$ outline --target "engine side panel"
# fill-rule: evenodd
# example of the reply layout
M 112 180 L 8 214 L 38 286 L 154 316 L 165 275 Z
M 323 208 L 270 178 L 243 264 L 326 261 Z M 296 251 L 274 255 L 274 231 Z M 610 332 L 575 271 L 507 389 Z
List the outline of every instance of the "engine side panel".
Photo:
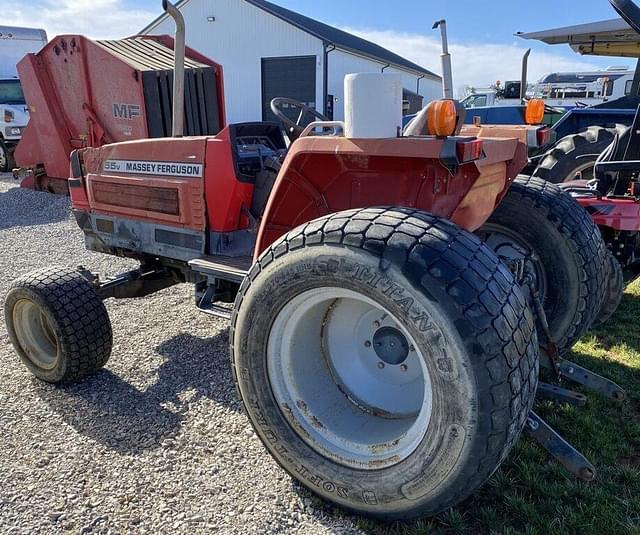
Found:
M 99 149 L 88 149 L 83 152 L 85 171 L 85 182 L 89 207 L 92 213 L 122 216 L 137 220 L 191 229 L 204 232 L 207 226 L 204 193 L 205 154 L 206 138 L 182 138 L 174 139 L 141 140 L 104 146 Z

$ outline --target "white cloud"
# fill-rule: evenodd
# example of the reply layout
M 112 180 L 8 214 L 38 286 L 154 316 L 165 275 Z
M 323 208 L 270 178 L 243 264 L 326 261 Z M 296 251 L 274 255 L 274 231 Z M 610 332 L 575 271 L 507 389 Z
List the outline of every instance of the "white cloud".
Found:
M 123 0 L 45 0 L 36 2 L 21 0 L 2 0 L 2 13 L 11 14 L 9 19 L 11 26 L 36 27 L 45 29 L 49 38 L 62 34 L 80 34 L 95 38 L 120 38 L 135 34 L 142 28 L 154 19 L 160 13 L 160 9 L 153 11 L 125 7 Z
M 522 57 L 528 48 L 518 43 L 508 44 L 476 43 L 463 44 L 451 42 L 449 46 L 453 65 L 454 86 L 458 91 L 464 86 L 487 87 L 496 81 L 516 80 L 520 79 Z M 378 44 L 416 63 L 437 73 L 441 72 L 440 64 L 441 45 L 439 33 L 435 36 L 429 36 L 391 31 L 369 30 L 354 28 L 343 29 Z M 597 64 L 591 63 L 580 58 L 571 59 L 557 53 L 533 51 L 529 59 L 529 81 L 537 81 L 545 74 L 552 72 L 598 70 Z
M 160 14 L 160 8 L 153 10 L 126 7 L 124 0 L 41 0 L 37 1 L 13 0 L 2 0 L 2 13 L 11 13 L 11 25 L 44 28 L 50 38 L 60 34 L 78 33 L 93 38 L 120 38 L 135 34 Z M 498 80 L 519 79 L 521 59 L 526 47 L 523 43 L 502 44 L 482 43 L 470 43 L 464 44 L 452 42 L 450 48 L 453 58 L 454 82 L 456 89 L 467 85 L 484 87 Z M 424 35 L 392 31 L 345 28 L 345 30 L 370 40 L 404 57 L 436 72 L 440 72 L 440 45 L 439 34 Z M 534 81 L 547 73 L 557 71 L 576 71 L 597 69 L 597 65 L 577 56 L 573 59 L 554 52 L 537 51 L 531 54 L 529 65 L 529 80 Z

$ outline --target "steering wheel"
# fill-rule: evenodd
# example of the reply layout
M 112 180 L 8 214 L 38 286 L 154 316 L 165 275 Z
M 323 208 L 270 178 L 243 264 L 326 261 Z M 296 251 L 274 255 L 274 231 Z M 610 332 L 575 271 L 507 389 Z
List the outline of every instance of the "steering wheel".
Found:
M 287 134 L 291 141 L 295 141 L 302 133 L 304 129 L 309 123 L 304 122 L 308 114 L 321 121 L 330 121 L 325 116 L 309 106 L 293 99 L 282 97 L 277 97 L 272 100 L 270 104 L 271 109 L 274 114 L 287 128 Z M 294 121 L 285 114 L 284 108 L 285 103 L 290 108 L 300 110 L 296 121 Z

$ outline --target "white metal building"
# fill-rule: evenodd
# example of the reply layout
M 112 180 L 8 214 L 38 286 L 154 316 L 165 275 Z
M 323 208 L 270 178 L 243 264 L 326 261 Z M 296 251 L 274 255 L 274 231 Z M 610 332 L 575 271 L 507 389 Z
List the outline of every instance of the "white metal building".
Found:
M 221 64 L 224 70 L 227 118 L 229 122 L 236 122 L 274 119 L 268 107 L 271 99 L 277 96 L 293 98 L 311 105 L 335 120 L 343 120 L 343 84 L 345 74 L 364 72 L 395 72 L 403 75 L 405 92 L 404 99 L 411 104 L 411 112 L 416 111 L 429 101 L 442 95 L 440 76 L 373 43 L 263 0 L 181 0 L 177 5 L 185 18 L 187 31 L 187 45 Z M 142 30 L 142 34 L 174 34 L 174 21 L 164 13 Z

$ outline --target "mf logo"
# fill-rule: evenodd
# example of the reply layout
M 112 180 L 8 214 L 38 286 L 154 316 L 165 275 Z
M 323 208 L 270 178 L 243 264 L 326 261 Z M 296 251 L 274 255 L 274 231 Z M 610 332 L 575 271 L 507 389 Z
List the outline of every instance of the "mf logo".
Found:
M 140 117 L 141 113 L 140 105 L 132 104 L 127 104 L 113 103 L 113 114 L 114 118 L 118 118 L 123 119 L 132 120 L 138 117 Z

